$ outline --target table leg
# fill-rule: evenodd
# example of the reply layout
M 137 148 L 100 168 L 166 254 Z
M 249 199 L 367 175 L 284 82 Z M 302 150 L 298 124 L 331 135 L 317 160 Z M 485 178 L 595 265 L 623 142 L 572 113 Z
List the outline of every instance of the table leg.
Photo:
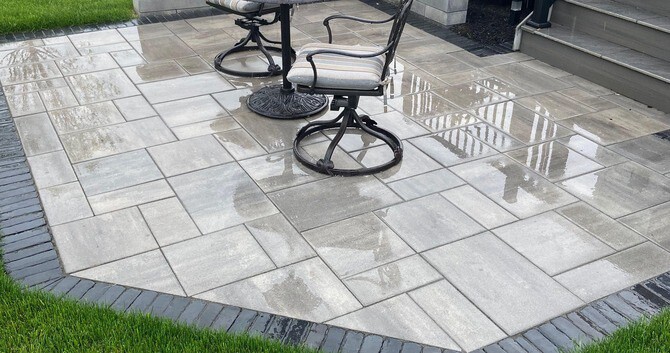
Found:
M 285 4 L 280 4 L 280 16 L 282 51 L 282 73 L 283 81 L 281 85 L 274 85 L 263 87 L 248 97 L 247 104 L 251 111 L 270 118 L 281 119 L 294 119 L 301 118 L 313 115 L 321 111 L 327 107 L 328 103 L 328 99 L 323 95 L 316 95 L 301 93 L 295 91 L 291 82 L 287 80 L 286 76 L 291 67 L 292 53 L 290 39 L 290 11 L 291 5 Z

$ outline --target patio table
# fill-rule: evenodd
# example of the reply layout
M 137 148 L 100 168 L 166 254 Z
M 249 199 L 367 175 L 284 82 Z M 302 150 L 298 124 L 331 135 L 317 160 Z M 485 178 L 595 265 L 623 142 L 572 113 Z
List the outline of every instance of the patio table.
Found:
M 292 53 L 290 38 L 290 9 L 293 4 L 302 4 L 318 2 L 322 2 L 325 0 L 252 0 L 256 2 L 271 4 L 280 4 L 280 23 L 282 55 L 282 74 L 283 80 L 282 84 L 264 87 L 248 97 L 247 104 L 251 111 L 270 118 L 281 119 L 293 119 L 305 117 L 318 113 L 327 107 L 328 101 L 324 95 L 315 95 L 296 92 L 291 82 L 287 80 L 286 76 L 291 67 Z

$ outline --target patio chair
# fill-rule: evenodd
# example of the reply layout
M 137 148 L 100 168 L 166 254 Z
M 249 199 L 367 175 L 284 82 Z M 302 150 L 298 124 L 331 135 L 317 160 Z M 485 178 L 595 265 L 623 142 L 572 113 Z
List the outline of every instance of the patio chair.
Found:
M 335 119 L 324 121 L 312 121 L 299 130 L 293 144 L 294 154 L 299 161 L 310 169 L 326 174 L 351 176 L 376 173 L 387 169 L 399 163 L 402 159 L 403 149 L 400 139 L 390 131 L 378 127 L 376 122 L 366 115 L 359 115 L 356 110 L 361 96 L 382 96 L 389 72 L 389 65 L 393 62 L 397 47 L 413 0 L 403 0 L 397 12 L 387 20 L 375 21 L 348 16 L 337 15 L 326 18 L 324 22 L 329 34 L 329 43 L 311 43 L 302 47 L 293 66 L 287 76 L 299 92 L 334 95 L 329 109 L 336 111 L 343 110 Z M 345 133 L 353 129 L 368 134 L 383 141 L 391 150 L 393 158 L 385 163 L 372 167 L 353 169 L 343 169 L 337 168 L 331 158 L 335 149 Z M 352 46 L 332 44 L 332 35 L 329 22 L 335 19 L 342 19 L 374 24 L 392 22 L 388 40 L 385 47 L 365 46 Z M 324 157 L 316 161 L 302 150 L 300 144 L 307 137 L 321 131 L 335 128 L 339 128 L 325 152 Z
M 281 48 L 263 45 L 263 41 L 273 44 L 281 44 L 281 42 L 270 40 L 261 33 L 260 27 L 270 25 L 279 21 L 279 4 L 268 4 L 242 0 L 206 0 L 207 4 L 228 13 L 234 14 L 243 17 L 235 19 L 235 24 L 240 27 L 248 31 L 247 37 L 241 39 L 231 48 L 220 53 L 215 57 L 214 64 L 216 69 L 222 72 L 237 76 L 248 77 L 260 77 L 273 76 L 281 74 L 281 67 L 275 63 L 270 51 L 281 53 Z M 266 58 L 269 64 L 266 71 L 243 71 L 235 70 L 225 66 L 222 62 L 228 55 L 239 52 L 252 50 L 260 50 Z M 261 17 L 270 14 L 275 14 L 271 20 Z M 250 41 L 256 45 L 248 45 Z

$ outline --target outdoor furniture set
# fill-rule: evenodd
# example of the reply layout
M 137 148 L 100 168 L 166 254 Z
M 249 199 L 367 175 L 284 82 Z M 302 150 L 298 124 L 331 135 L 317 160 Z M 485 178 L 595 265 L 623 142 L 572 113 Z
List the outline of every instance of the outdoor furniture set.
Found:
M 311 116 L 328 107 L 328 100 L 324 95 L 333 95 L 329 109 L 342 112 L 334 119 L 325 121 L 312 121 L 299 130 L 293 144 L 293 150 L 297 160 L 312 170 L 325 174 L 350 176 L 376 173 L 392 167 L 401 161 L 403 152 L 402 143 L 395 134 L 378 126 L 368 115 L 359 115 L 356 110 L 361 96 L 382 96 L 389 73 L 389 66 L 393 61 L 413 0 L 403 0 L 399 6 L 397 12 L 387 19 L 378 21 L 342 15 L 334 15 L 326 18 L 323 22 L 328 34 L 328 43 L 311 43 L 304 46 L 296 53 L 290 46 L 290 12 L 293 5 L 317 2 L 322 0 L 257 0 L 253 2 L 242 0 L 207 0 L 208 4 L 229 13 L 244 16 L 234 21 L 237 25 L 249 31 L 247 36 L 232 47 L 216 56 L 215 68 L 229 74 L 250 77 L 275 76 L 281 73 L 283 77 L 282 84 L 264 87 L 250 95 L 246 104 L 251 110 L 265 117 L 277 119 L 293 119 Z M 337 168 L 332 161 L 332 154 L 346 132 L 357 130 L 381 140 L 391 149 L 393 156 L 389 161 L 373 167 L 350 169 Z M 386 46 L 351 46 L 334 44 L 330 23 L 334 20 L 355 21 L 370 24 L 391 24 Z M 268 69 L 262 72 L 240 72 L 226 68 L 224 58 L 230 54 L 248 50 L 260 50 L 269 62 Z M 315 161 L 301 149 L 300 144 L 306 137 L 327 129 L 338 129 L 321 160 Z M 268 40 L 260 31 L 260 27 L 272 24 L 280 21 L 281 42 Z M 282 55 L 282 66 L 276 65 L 269 51 L 280 51 Z M 265 46 L 263 41 L 273 44 L 281 44 L 281 49 Z M 274 19 L 268 21 L 261 16 L 274 13 Z M 256 45 L 248 45 L 250 41 Z

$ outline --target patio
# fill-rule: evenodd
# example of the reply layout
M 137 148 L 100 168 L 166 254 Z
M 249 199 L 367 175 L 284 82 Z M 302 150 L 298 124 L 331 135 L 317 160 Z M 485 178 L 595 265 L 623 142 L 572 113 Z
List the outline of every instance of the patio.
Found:
M 379 334 L 449 349 L 471 351 L 520 332 L 670 269 L 670 116 L 517 52 L 481 58 L 409 25 L 405 30 L 386 98 L 361 98 L 361 109 L 404 140 L 405 156 L 400 166 L 373 176 L 345 178 L 320 175 L 297 164 L 290 149 L 297 130 L 309 120 L 333 118 L 336 111 L 310 118 L 285 121 L 259 117 L 246 107 L 246 97 L 257 89 L 281 79 L 247 79 L 219 74 L 211 66 L 214 56 L 244 35 L 229 16 L 214 16 L 0 45 L 0 80 L 17 127 L 65 272 L 79 277 L 201 299 Z M 387 14 L 355 0 L 343 0 L 300 6 L 294 13 L 291 33 L 294 47 L 328 38 L 320 21 L 337 12 L 381 20 Z M 377 141 L 348 136 L 333 156 L 338 165 L 370 166 L 390 158 Z M 351 23 L 334 25 L 335 44 L 382 43 L 387 38 L 384 29 Z M 254 53 L 229 59 L 229 65 L 262 69 L 268 65 Z M 329 142 L 329 134 L 311 140 L 305 151 L 317 157 Z M 278 39 L 278 25 L 265 34 Z

